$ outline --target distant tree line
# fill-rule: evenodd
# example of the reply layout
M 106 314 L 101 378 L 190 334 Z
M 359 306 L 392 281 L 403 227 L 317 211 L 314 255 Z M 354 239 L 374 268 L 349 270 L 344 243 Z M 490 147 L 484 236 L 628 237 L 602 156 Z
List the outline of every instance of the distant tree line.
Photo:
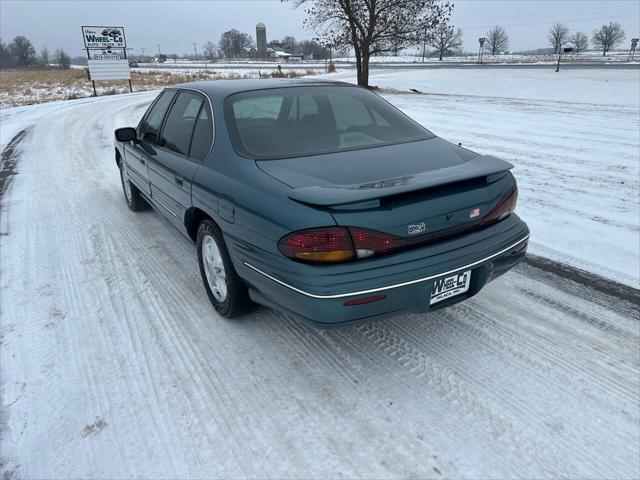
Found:
M 359 84 L 368 85 L 368 65 L 370 56 L 388 53 L 398 54 L 402 49 L 412 46 L 421 46 L 424 58 L 427 45 L 434 48 L 439 59 L 460 52 L 463 42 L 463 30 L 450 24 L 450 15 L 453 5 L 443 0 L 379 0 L 373 3 L 360 0 L 290 0 L 297 6 L 305 5 L 308 17 L 306 24 L 320 33 L 317 39 L 298 41 L 292 36 L 271 40 L 267 45 L 274 50 L 315 59 L 328 59 L 332 49 L 343 51 L 353 47 L 356 58 Z M 563 23 L 555 22 L 547 33 L 547 41 L 552 50 L 540 49 L 523 53 L 558 53 L 568 46 L 578 53 L 589 49 L 590 44 L 604 55 L 622 44 L 626 35 L 620 24 L 611 21 L 592 32 L 591 38 L 582 31 L 573 32 Z M 37 53 L 31 41 L 23 35 L 17 35 L 9 44 L 0 40 L 0 68 L 43 67 L 70 68 L 72 60 L 61 47 L 52 53 L 45 46 Z M 218 42 L 208 41 L 202 45 L 200 55 L 183 54 L 186 58 L 210 60 L 225 59 L 257 58 L 256 44 L 251 36 L 234 28 L 222 33 Z M 485 34 L 485 53 L 497 55 L 509 52 L 509 35 L 503 27 L 496 25 Z M 164 54 L 164 58 L 178 58 L 177 54 Z M 143 61 L 145 56 L 137 56 Z
M 558 53 L 566 46 L 573 48 L 574 51 L 579 52 L 586 51 L 589 47 L 589 39 L 586 33 L 578 31 L 572 34 L 567 26 L 557 21 L 551 28 L 547 35 L 548 43 L 554 48 L 554 52 Z M 611 50 L 620 45 L 625 40 L 625 33 L 621 25 L 615 22 L 609 22 L 593 32 L 591 39 L 594 48 L 602 52 L 603 57 Z
M 43 47 L 38 54 L 30 40 L 26 37 L 22 35 L 17 35 L 8 45 L 0 39 L 0 68 L 8 68 L 31 67 L 35 66 L 44 67 L 54 67 L 68 69 L 71 64 L 71 59 L 62 48 L 57 49 L 52 55 L 47 47 Z

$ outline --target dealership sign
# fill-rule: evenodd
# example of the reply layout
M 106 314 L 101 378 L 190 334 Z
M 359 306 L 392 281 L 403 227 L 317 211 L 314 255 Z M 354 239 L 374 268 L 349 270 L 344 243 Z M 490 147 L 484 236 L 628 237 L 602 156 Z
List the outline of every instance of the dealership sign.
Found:
M 128 60 L 126 53 L 126 41 L 123 27 L 101 26 L 82 26 L 82 30 L 85 48 L 87 53 L 88 65 L 90 77 L 94 85 L 94 93 L 96 93 L 95 88 L 95 81 L 104 80 L 115 80 L 124 79 L 129 80 L 129 86 L 131 91 L 131 79 Z
M 100 48 L 119 48 L 123 49 L 126 48 L 126 41 L 123 27 L 93 26 L 83 26 L 82 29 L 85 48 L 89 49 Z

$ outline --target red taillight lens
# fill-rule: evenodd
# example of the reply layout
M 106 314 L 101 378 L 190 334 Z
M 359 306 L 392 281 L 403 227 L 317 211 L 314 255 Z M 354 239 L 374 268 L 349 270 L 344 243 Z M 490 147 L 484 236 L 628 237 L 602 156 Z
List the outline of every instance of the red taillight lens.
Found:
M 294 232 L 282 238 L 279 243 L 280 250 L 284 255 L 297 260 L 314 263 L 337 263 L 384 254 L 406 246 L 407 239 L 357 227 L 325 227 Z
M 287 235 L 280 240 L 279 247 L 282 253 L 288 257 L 303 261 L 315 263 L 335 263 L 348 261 L 356 258 L 356 254 L 348 230 L 343 227 L 328 227 L 298 231 Z
M 502 220 L 515 211 L 518 195 L 518 191 L 517 186 L 514 186 L 511 192 L 505 197 L 480 221 L 480 225 L 484 225 Z
M 403 238 L 389 235 L 380 232 L 354 227 L 349 227 L 355 249 L 359 258 L 368 257 L 370 256 L 383 254 L 407 246 L 407 240 Z

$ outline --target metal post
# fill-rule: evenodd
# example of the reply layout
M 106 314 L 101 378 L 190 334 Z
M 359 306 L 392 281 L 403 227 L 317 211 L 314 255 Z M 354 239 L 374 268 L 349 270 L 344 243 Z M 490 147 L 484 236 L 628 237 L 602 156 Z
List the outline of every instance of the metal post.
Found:
M 425 60 L 426 48 L 426 41 L 427 33 L 427 29 L 425 26 L 423 40 L 422 58 L 422 62 L 423 64 Z
M 123 48 L 123 52 L 125 60 L 128 60 L 127 51 L 126 53 L 126 48 L 127 47 Z M 130 92 L 131 94 L 132 92 L 132 85 L 131 80 L 129 77 L 128 81 Z
M 628 61 L 633 60 L 635 53 L 636 48 L 639 40 L 640 40 L 639 38 L 632 38 L 631 43 L 630 53 L 629 54 Z
M 485 37 L 481 37 L 478 39 L 479 43 L 479 49 L 478 60 L 478 64 L 482 64 L 483 48 L 486 38 Z
M 94 93 L 94 96 L 97 97 L 97 94 L 95 82 L 92 78 L 92 85 Z M 90 55 L 89 48 L 86 48 L 87 58 L 89 62 L 90 59 Z M 90 71 L 88 67 L 88 72 L 90 77 Z

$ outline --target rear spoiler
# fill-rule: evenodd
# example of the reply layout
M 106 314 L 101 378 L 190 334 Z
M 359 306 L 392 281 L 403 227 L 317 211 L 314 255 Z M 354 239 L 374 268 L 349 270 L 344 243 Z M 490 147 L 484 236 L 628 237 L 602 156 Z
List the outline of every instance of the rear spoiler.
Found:
M 478 156 L 464 163 L 418 174 L 380 180 L 360 185 L 326 186 L 313 186 L 294 189 L 288 194 L 289 198 L 305 204 L 320 206 L 334 206 L 367 201 L 409 192 L 426 189 L 466 180 L 493 175 L 506 172 L 514 167 L 511 163 L 491 156 Z

